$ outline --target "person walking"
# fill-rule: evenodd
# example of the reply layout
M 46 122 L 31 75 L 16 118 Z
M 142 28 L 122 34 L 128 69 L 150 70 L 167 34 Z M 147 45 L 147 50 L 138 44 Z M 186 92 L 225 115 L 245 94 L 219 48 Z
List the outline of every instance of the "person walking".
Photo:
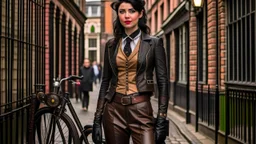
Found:
M 86 111 L 88 110 L 89 102 L 89 92 L 93 90 L 93 86 L 92 86 L 94 75 L 93 69 L 90 65 L 90 62 L 88 58 L 85 58 L 84 61 L 84 63 L 82 67 L 80 67 L 80 75 L 83 75 L 83 78 L 80 83 L 80 93 L 83 94 L 83 97 L 79 96 L 82 98 L 82 109 Z
M 96 61 L 94 61 L 93 64 L 94 75 L 93 80 L 95 85 L 97 85 L 97 81 L 99 72 L 98 66 Z
M 130 136 L 134 144 L 163 144 L 166 138 L 166 135 L 168 131 L 168 124 L 166 121 L 168 106 L 169 95 L 168 94 L 168 83 L 166 61 L 166 56 L 162 38 L 158 38 L 150 35 L 150 28 L 146 25 L 147 19 L 146 20 L 145 1 L 143 0 L 119 0 L 112 3 L 111 6 L 117 15 L 116 19 L 114 22 L 114 38 L 108 41 L 105 48 L 103 75 L 97 104 L 97 108 L 94 117 L 92 137 L 94 143 L 98 144 L 102 142 L 102 123 L 104 131 L 106 143 L 111 144 L 129 144 Z M 153 94 L 154 88 L 153 74 L 154 68 L 156 76 L 159 95 L 158 100 L 159 102 L 156 120 L 153 116 L 153 111 L 150 99 Z
M 99 62 L 98 67 L 99 73 L 97 79 L 98 77 L 99 83 L 101 83 L 102 73 L 102 64 L 100 63 Z

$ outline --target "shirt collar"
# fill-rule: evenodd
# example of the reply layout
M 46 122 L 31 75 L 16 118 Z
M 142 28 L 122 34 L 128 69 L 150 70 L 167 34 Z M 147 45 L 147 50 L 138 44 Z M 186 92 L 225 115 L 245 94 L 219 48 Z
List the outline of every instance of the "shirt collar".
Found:
M 135 31 L 130 35 L 127 35 L 125 32 L 123 35 L 123 41 L 128 37 L 129 37 L 133 40 L 138 39 L 136 38 L 140 37 L 141 33 L 141 31 L 142 30 L 138 29 Z

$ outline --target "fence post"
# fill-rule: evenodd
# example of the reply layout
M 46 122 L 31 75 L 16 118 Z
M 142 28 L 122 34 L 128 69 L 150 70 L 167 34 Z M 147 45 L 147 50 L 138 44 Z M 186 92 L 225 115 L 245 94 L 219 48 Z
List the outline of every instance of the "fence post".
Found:
M 229 128 L 229 90 L 227 84 L 225 87 L 226 91 L 225 98 L 226 104 L 225 102 L 226 108 L 226 112 L 225 113 L 226 117 L 225 126 L 226 124 L 225 137 L 225 144 L 229 143 L 228 142 Z
M 198 119 L 199 115 L 198 106 L 198 100 L 199 102 L 198 95 L 198 80 L 196 80 L 196 120 L 195 131 L 198 132 Z
M 215 143 L 217 144 L 218 142 L 218 137 L 219 123 L 219 89 L 217 84 L 216 87 L 216 92 L 215 97 L 216 95 L 215 100 L 215 115 L 216 113 L 215 122 Z
M 29 134 L 28 141 L 29 139 L 28 144 L 34 144 L 34 117 L 36 109 L 37 102 L 36 99 L 36 94 L 32 94 L 31 103 L 29 115 L 30 115 L 29 118 L 29 131 L 28 129 Z

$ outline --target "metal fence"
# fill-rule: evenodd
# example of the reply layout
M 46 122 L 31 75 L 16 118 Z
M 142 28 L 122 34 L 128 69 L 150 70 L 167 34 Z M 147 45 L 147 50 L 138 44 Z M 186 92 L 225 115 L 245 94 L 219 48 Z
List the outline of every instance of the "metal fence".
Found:
M 0 54 L 1 58 L 0 65 L 0 144 L 22 144 L 28 142 L 29 126 L 29 121 L 33 112 L 31 108 L 31 102 L 32 94 L 35 90 L 33 85 L 36 83 L 44 83 L 45 75 L 45 62 L 44 25 L 44 0 L 0 0 Z
M 214 92 L 217 90 L 213 89 L 210 89 L 210 85 L 205 85 L 201 84 L 203 85 L 199 85 L 198 90 L 198 113 L 199 121 L 204 123 L 210 126 L 214 127 L 215 125 L 215 119 L 216 115 L 215 110 L 215 97 L 216 93 Z
M 228 137 L 231 137 L 241 142 L 242 143 L 251 143 L 255 144 L 256 142 L 256 92 L 255 87 L 235 87 L 227 85 L 226 90 L 226 111 L 227 109 L 226 118 L 226 144 L 228 141 L 227 142 Z

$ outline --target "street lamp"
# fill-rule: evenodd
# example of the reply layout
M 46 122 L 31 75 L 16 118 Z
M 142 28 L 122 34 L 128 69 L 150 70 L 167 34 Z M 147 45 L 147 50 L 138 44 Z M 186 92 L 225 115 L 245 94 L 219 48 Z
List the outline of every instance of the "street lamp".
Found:
M 192 0 L 192 4 L 194 8 L 203 8 L 204 0 Z

